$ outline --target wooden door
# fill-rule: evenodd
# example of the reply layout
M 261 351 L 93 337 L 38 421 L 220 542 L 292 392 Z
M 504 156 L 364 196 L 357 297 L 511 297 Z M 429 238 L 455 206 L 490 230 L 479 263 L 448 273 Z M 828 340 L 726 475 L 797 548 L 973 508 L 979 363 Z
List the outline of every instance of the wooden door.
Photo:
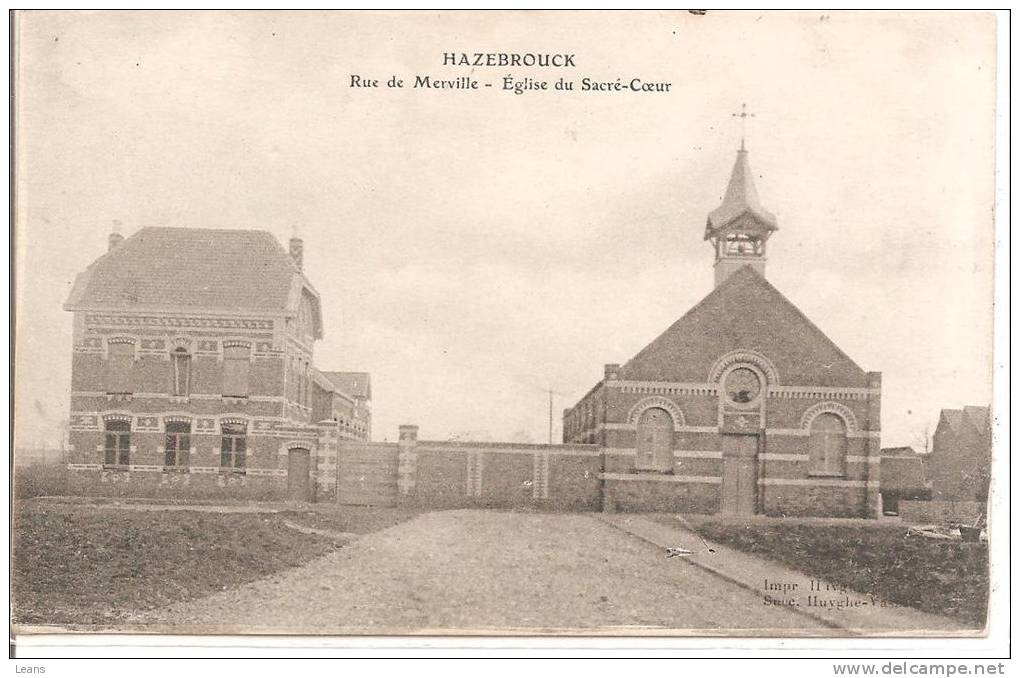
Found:
M 338 458 L 339 469 L 338 474 L 339 480 L 338 503 L 350 505 L 396 506 L 398 490 L 397 484 L 399 448 L 396 444 L 367 443 L 356 441 L 341 441 Z
M 307 502 L 311 500 L 310 475 L 310 454 L 308 450 L 300 449 L 291 449 L 288 456 L 288 498 L 292 501 Z
M 757 459 L 758 437 L 753 435 L 723 435 L 723 471 L 721 501 L 721 512 L 734 515 L 750 515 L 756 513 L 757 477 Z

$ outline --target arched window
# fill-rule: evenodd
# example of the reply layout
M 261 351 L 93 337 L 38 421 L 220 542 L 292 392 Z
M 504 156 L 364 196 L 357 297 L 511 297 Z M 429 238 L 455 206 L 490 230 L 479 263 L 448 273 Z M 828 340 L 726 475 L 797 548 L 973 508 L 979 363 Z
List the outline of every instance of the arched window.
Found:
M 672 454 L 674 421 L 666 410 L 658 407 L 650 407 L 640 414 L 637 424 L 637 452 L 635 466 L 637 470 L 657 471 L 661 472 L 672 471 Z
M 171 352 L 172 382 L 172 395 L 186 397 L 190 395 L 190 383 L 191 357 L 187 350 L 183 348 L 178 348 Z
M 845 464 L 847 444 L 847 432 L 845 423 L 838 415 L 828 412 L 816 416 L 812 421 L 810 431 L 810 474 L 816 475 L 842 476 L 845 472 Z

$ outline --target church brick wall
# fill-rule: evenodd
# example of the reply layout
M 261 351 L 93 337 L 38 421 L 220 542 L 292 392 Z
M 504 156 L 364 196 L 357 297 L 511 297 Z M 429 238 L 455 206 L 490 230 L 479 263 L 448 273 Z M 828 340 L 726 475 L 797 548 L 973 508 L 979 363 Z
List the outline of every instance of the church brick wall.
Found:
M 865 383 L 853 378 L 846 386 L 782 384 L 765 384 L 760 407 L 746 410 L 746 418 L 763 441 L 756 456 L 755 476 L 759 486 L 755 510 L 775 515 L 876 516 L 879 453 L 880 374 L 868 372 Z M 619 498 L 617 510 L 649 511 L 668 510 L 703 512 L 706 506 L 719 510 L 718 490 L 723 480 L 723 435 L 741 413 L 728 406 L 726 418 L 721 417 L 719 383 L 635 382 L 617 380 L 619 365 L 606 365 L 606 377 L 574 407 L 565 411 L 565 418 L 575 417 L 578 410 L 594 409 L 593 402 L 605 402 L 605 418 L 595 423 L 595 438 L 605 446 L 605 495 Z M 672 468 L 664 473 L 667 478 L 654 478 L 656 473 L 636 469 L 638 439 L 635 418 L 647 405 L 667 410 L 675 426 L 672 438 Z M 819 411 L 836 411 L 846 424 L 844 473 L 839 477 L 813 475 L 810 465 L 810 418 Z M 716 488 L 705 488 L 704 478 L 714 481 Z M 584 437 L 591 437 L 591 431 L 579 431 Z M 715 497 L 713 505 L 705 497 Z
M 832 517 L 847 518 L 870 517 L 867 509 L 866 490 L 862 487 L 829 487 L 793 485 L 789 486 L 766 486 L 763 494 L 764 514 L 774 516 Z
M 716 483 L 692 482 L 667 482 L 656 478 L 620 481 L 605 480 L 605 509 L 609 511 L 630 512 L 668 512 L 714 514 L 720 510 L 720 486 Z

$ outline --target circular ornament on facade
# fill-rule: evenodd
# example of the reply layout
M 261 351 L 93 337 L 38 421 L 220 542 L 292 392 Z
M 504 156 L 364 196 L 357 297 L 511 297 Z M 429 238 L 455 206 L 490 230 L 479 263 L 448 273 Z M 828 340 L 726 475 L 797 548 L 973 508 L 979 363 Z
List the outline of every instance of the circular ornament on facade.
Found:
M 724 383 L 724 391 L 730 403 L 740 406 L 745 406 L 755 402 L 760 398 L 762 387 L 761 381 L 756 372 L 746 367 L 739 367 L 727 373 Z

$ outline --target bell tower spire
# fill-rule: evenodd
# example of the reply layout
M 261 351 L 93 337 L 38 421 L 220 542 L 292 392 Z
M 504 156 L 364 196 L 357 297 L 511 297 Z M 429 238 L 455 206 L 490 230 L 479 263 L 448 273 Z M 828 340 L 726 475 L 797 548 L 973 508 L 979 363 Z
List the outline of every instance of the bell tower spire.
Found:
M 746 119 L 755 115 L 746 111 L 746 105 L 742 105 L 741 112 L 732 115 L 741 118 L 742 128 L 741 143 L 722 204 L 708 215 L 704 239 L 710 241 L 715 253 L 715 286 L 719 285 L 734 272 L 746 265 L 750 265 L 761 275 L 765 276 L 766 243 L 772 232 L 779 229 L 775 216 L 763 208 L 754 184 L 745 143 Z

